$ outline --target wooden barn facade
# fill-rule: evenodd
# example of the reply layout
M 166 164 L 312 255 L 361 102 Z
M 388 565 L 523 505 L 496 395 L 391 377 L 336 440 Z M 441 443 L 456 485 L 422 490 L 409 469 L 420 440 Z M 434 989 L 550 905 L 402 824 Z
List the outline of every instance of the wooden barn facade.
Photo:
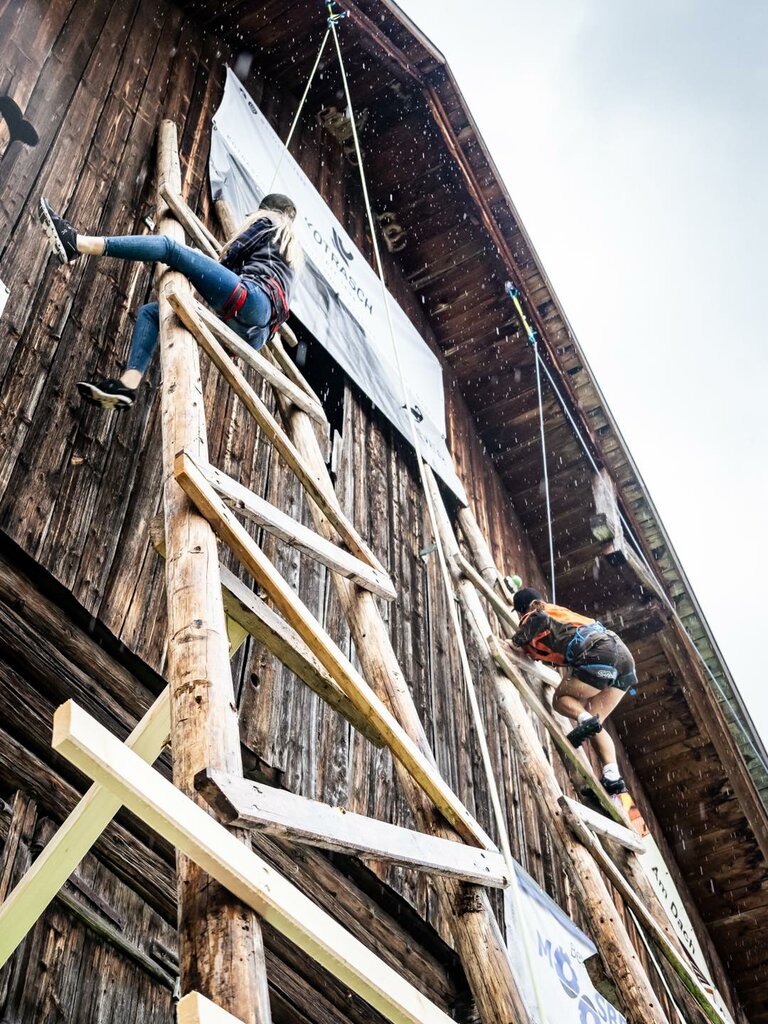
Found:
M 91 234 L 147 233 L 158 218 L 155 187 L 158 133 L 164 119 L 177 125 L 184 201 L 220 236 L 207 173 L 212 117 L 221 99 L 227 65 L 248 64 L 242 84 L 284 139 L 326 29 L 326 9 L 315 1 L 0 0 L 0 95 L 12 98 L 37 134 L 36 145 L 19 139 L 9 114 L 0 124 L 0 279 L 8 290 L 0 327 L 0 901 L 8 896 L 85 791 L 90 781 L 50 745 L 53 711 L 70 698 L 123 740 L 164 688 L 167 671 L 166 569 L 151 536 L 163 503 L 161 378 L 155 359 L 134 410 L 120 415 L 81 404 L 75 382 L 122 366 L 136 309 L 153 293 L 152 267 L 104 259 L 55 265 L 36 222 L 41 195 Z M 504 283 L 515 281 L 550 376 L 543 389 L 559 602 L 600 617 L 626 639 L 636 658 L 641 685 L 614 715 L 624 774 L 666 862 L 714 983 L 736 1024 L 768 1024 L 768 760 L 626 446 L 443 57 L 390 0 L 348 0 L 340 32 L 356 108 L 365 115 L 361 138 L 374 209 L 394 228 L 384 262 L 389 288 L 443 365 L 449 450 L 496 567 L 545 590 L 548 550 L 534 356 Z M 499 841 L 414 451 L 298 323 L 293 324 L 308 349 L 303 373 L 322 400 L 330 423 L 326 450 L 341 506 L 391 577 L 397 597 L 377 604 L 441 777 L 485 830 Z M 147 1024 L 172 1021 L 179 963 L 175 850 L 138 817 L 122 810 L 0 972 L 0 1022 L 131 1020 Z M 418 823 L 389 751 L 373 744 L 252 637 L 231 661 L 244 769 L 249 779 L 410 829 Z M 260 855 L 448 1015 L 459 1022 L 490 1021 L 445 904 L 430 874 L 261 835 L 252 840 Z M 587 934 L 592 934 L 551 821 L 537 798 L 519 741 L 500 714 L 490 666 L 474 636 L 466 636 L 514 858 Z M 221 374 L 202 358 L 210 462 L 274 505 L 312 526 L 310 501 Z M 345 110 L 337 64 L 328 50 L 291 151 L 361 251 L 372 254 L 357 166 L 322 112 Z M 276 929 L 263 925 L 272 1019 L 279 1024 L 365 1024 L 386 1019 Z M 329 570 L 250 523 L 248 531 L 346 655 L 365 668 Z M 614 906 L 667 1019 L 710 1020 L 670 981 L 617 888 Z M 651 1019 L 623 1000 L 609 952 L 598 944 L 592 981 L 630 1022 Z M 536 725 L 563 792 L 577 795 L 550 736 Z M 270 387 L 251 369 L 246 377 L 270 409 L 278 409 Z M 503 932 L 506 906 L 500 890 L 488 890 L 488 903 Z M 222 547 L 222 561 L 252 587 L 251 579 Z M 599 528 L 620 513 L 623 524 L 602 535 Z M 465 916 L 478 911 L 467 885 Z M 170 778 L 168 751 L 157 765 Z M 538 697 L 549 689 L 529 676 Z M 459 506 L 445 494 L 454 521 Z

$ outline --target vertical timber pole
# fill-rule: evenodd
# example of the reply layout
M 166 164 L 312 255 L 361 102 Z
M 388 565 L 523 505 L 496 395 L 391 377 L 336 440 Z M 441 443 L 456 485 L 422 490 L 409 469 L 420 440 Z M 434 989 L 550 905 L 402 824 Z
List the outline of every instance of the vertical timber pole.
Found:
M 528 1024 L 529 1018 L 513 977 L 506 946 L 485 889 L 435 875 L 433 883 L 449 926 L 483 1024 Z M 365 678 L 380 698 L 386 701 L 401 725 L 426 756 L 435 761 L 391 642 L 388 630 L 372 594 L 337 574 L 333 574 L 333 582 L 352 637 Z M 278 396 L 278 403 L 292 439 L 318 480 L 326 483 L 328 496 L 337 501 L 310 417 Z M 424 831 L 456 839 L 455 833 L 439 816 L 409 774 L 396 764 L 399 779 L 418 826 Z M 309 502 L 317 531 L 329 539 L 336 539 L 333 529 L 314 503 Z
M 175 316 L 167 297 L 170 289 L 192 297 L 191 286 L 182 274 L 165 268 L 159 280 L 164 502 L 166 545 L 166 584 L 169 622 L 168 673 L 171 696 L 171 728 L 174 784 L 184 793 L 201 803 L 194 790 L 194 775 L 204 768 L 242 775 L 238 721 L 235 708 L 215 535 L 205 519 L 199 515 L 173 477 L 174 455 L 183 448 L 203 462 L 208 462 L 207 435 L 197 344 Z M 179 945 L 182 994 L 197 990 L 246 1024 L 271 1024 L 261 928 L 257 917 L 183 855 L 177 854 Z M 182 191 L 176 128 L 173 122 L 162 121 L 158 145 L 158 232 L 183 243 L 184 232 L 161 197 L 164 185 L 180 196 Z

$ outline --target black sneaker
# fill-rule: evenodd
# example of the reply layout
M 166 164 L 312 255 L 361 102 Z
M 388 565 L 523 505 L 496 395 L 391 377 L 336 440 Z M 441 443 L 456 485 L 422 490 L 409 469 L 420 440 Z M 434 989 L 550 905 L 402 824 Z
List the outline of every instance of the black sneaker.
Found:
M 602 730 L 602 725 L 598 716 L 591 716 L 590 718 L 579 724 L 566 736 L 568 740 L 574 748 L 580 747 L 584 741 Z
M 621 777 L 616 780 L 609 780 L 602 776 L 601 775 L 600 782 L 609 795 L 620 795 L 628 792 L 625 782 Z
M 39 204 L 39 219 L 47 237 L 52 251 L 63 265 L 71 263 L 81 255 L 78 251 L 76 245 L 77 233 L 72 225 L 53 211 L 45 199 L 41 198 Z
M 77 386 L 80 394 L 89 402 L 107 409 L 123 409 L 131 407 L 134 403 L 136 398 L 136 389 L 128 388 L 117 379 L 108 378 L 94 381 L 78 381 Z

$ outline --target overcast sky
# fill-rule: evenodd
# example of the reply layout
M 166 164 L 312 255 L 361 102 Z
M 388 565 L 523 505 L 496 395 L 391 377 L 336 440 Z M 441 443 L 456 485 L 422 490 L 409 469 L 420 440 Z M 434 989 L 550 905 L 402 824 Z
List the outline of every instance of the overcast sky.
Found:
M 768 358 L 763 315 L 768 264 L 768 60 L 768 4 L 761 0 L 647 0 L 641 5 L 622 0 L 475 0 L 397 0 L 447 58 L 620 427 L 764 742 L 768 745 L 768 682 L 759 642 L 767 629 L 765 528 L 768 520 Z

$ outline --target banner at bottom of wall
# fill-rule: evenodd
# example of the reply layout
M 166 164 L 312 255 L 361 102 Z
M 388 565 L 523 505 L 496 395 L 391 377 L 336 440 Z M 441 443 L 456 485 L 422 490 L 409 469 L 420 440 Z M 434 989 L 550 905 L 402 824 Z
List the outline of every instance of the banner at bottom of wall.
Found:
M 518 867 L 517 874 L 526 927 L 516 920 L 513 901 L 509 888 L 505 890 L 505 915 L 508 955 L 531 1021 L 537 1024 L 626 1024 L 626 1018 L 596 990 L 584 963 L 598 951 L 594 944 L 522 868 Z M 539 996 L 546 1019 L 542 1021 L 524 947 L 526 941 L 529 946 L 529 954 Z

